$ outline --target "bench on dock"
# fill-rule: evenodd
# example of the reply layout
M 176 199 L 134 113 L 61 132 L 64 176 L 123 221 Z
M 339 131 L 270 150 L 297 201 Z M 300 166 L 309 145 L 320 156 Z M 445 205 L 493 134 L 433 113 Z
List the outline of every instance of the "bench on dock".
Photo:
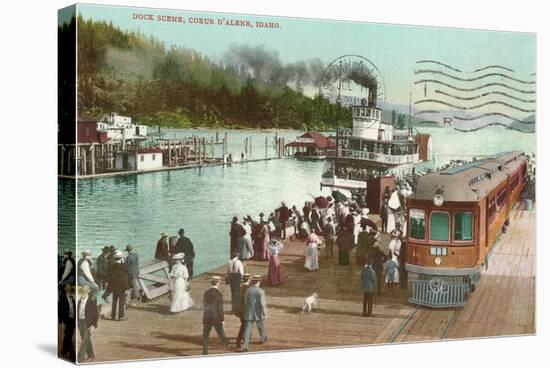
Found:
M 153 299 L 163 295 L 169 292 L 169 265 L 167 261 L 154 259 L 154 260 L 147 261 L 141 264 L 139 268 L 139 273 L 138 280 L 141 288 L 145 296 L 149 299 Z

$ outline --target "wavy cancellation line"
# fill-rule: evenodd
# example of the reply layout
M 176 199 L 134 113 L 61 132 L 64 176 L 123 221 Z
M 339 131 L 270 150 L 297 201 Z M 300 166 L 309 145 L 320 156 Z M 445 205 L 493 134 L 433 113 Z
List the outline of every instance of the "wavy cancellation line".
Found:
M 436 114 L 441 112 L 438 110 L 420 110 L 422 111 L 418 111 L 414 113 L 415 117 L 416 115 L 427 114 Z
M 515 128 L 509 125 L 501 123 L 496 122 L 492 123 L 491 123 L 480 126 L 475 128 L 469 129 L 462 129 L 454 127 L 454 130 L 461 132 L 474 132 L 488 127 L 495 126 L 501 126 L 511 130 L 527 134 L 531 134 L 535 133 L 535 130 L 531 131 L 527 131 Z
M 503 105 L 516 110 L 524 112 L 535 112 L 535 110 L 531 110 L 525 109 L 500 101 L 491 101 L 477 105 L 468 107 L 464 106 L 460 106 L 449 103 L 445 101 L 434 99 L 426 99 L 422 100 L 415 101 L 415 104 L 428 103 L 437 103 L 452 107 L 456 109 L 465 110 L 471 110 L 490 105 L 494 104 L 498 104 Z
M 453 89 L 458 91 L 465 92 L 470 92 L 489 87 L 503 87 L 520 93 L 531 94 L 537 93 L 533 90 L 523 90 L 516 88 L 504 83 L 496 82 L 488 83 L 480 86 L 469 88 L 464 88 L 458 87 L 442 81 L 435 79 L 420 79 L 422 80 L 415 81 L 414 84 L 429 83 L 434 83 L 442 85 Z
M 480 115 L 472 117 L 467 117 L 453 116 L 453 119 L 464 121 L 471 121 L 479 119 L 484 117 L 491 116 L 497 116 L 506 118 L 518 123 L 525 124 L 535 124 L 535 121 L 527 121 L 518 119 L 506 114 L 497 112 L 490 112 L 492 113 L 487 113 Z
M 523 84 L 534 85 L 536 81 L 528 81 L 512 77 L 502 73 L 490 73 L 482 75 L 477 77 L 469 78 L 463 78 L 455 76 L 439 70 L 426 69 L 414 70 L 414 74 L 437 74 L 456 80 L 464 82 L 471 82 L 486 78 L 495 76 L 498 77 L 506 78 L 513 81 Z
M 464 97 L 458 96 L 439 90 L 435 90 L 435 93 L 441 94 L 450 97 L 457 99 L 464 100 L 474 100 L 485 97 L 491 95 L 501 95 L 511 99 L 513 99 L 520 102 L 530 103 L 534 103 L 537 101 L 534 99 L 530 100 L 524 99 L 499 91 L 491 91 L 475 96 Z
M 473 71 L 464 71 L 444 63 L 438 61 L 432 60 L 421 60 L 416 62 L 416 64 L 428 63 L 432 63 L 440 65 L 445 67 L 451 70 L 461 73 L 474 73 L 485 70 L 489 69 L 494 68 L 505 70 L 514 73 L 516 72 L 514 70 L 504 66 L 495 64 L 486 66 L 481 68 L 479 68 Z

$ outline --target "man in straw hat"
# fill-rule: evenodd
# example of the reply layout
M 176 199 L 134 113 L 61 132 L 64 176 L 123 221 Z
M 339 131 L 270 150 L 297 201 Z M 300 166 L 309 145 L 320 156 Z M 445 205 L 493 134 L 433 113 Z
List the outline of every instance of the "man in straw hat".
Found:
M 128 275 L 129 283 L 131 287 L 131 301 L 130 305 L 135 307 L 136 302 L 140 300 L 140 291 L 141 289 L 138 281 L 139 271 L 139 258 L 138 254 L 134 250 L 133 245 L 128 244 L 125 249 L 128 254 L 126 258 L 126 263 L 128 270 Z
M 239 294 L 239 304 L 238 309 L 236 314 L 240 319 L 241 324 L 236 341 L 236 345 L 239 350 L 241 347 L 244 331 L 245 322 L 244 317 L 245 307 L 246 309 L 245 302 L 245 298 L 246 292 L 250 286 L 250 277 L 251 277 L 250 273 L 243 273 L 243 281 L 241 284 Z
M 76 323 L 75 324 L 76 318 L 75 289 L 74 285 L 65 284 L 64 291 L 65 289 L 65 295 L 60 297 L 58 304 L 58 323 L 63 326 L 63 340 L 60 355 L 70 361 L 74 362 L 76 358 L 75 348 L 73 343 L 73 339 Z
M 256 322 L 260 336 L 260 341 L 262 344 L 268 340 L 265 331 L 264 321 L 266 317 L 266 299 L 265 292 L 260 287 L 261 275 L 254 275 L 252 278 L 251 284 L 245 295 L 245 305 L 244 318 L 245 322 L 244 331 L 244 341 L 242 351 L 247 353 L 251 336 L 253 322 Z
M 81 339 L 78 355 L 78 362 L 93 361 L 95 357 L 92 344 L 91 335 L 98 325 L 98 309 L 95 300 L 90 293 L 91 289 L 86 285 L 78 287 L 78 295 L 79 299 L 77 308 L 78 326 Z
M 161 232 L 160 237 L 160 238 L 157 243 L 155 254 L 155 258 L 158 260 L 164 260 L 170 263 L 170 256 L 169 251 L 168 236 L 165 232 Z
M 239 294 L 242 275 L 244 274 L 244 267 L 242 261 L 238 257 L 238 252 L 233 252 L 231 258 L 227 264 L 227 282 L 229 283 L 231 291 L 231 302 L 232 308 L 231 312 L 236 313 L 238 309 L 239 303 Z
M 77 285 L 87 285 L 90 289 L 90 293 L 94 299 L 99 289 L 98 285 L 96 284 L 91 272 L 92 260 L 92 254 L 90 250 L 83 250 L 81 259 L 79 259 L 77 266 L 77 274 L 78 280 Z
M 111 268 L 110 272 L 109 289 L 113 294 L 111 314 L 111 319 L 116 320 L 117 303 L 118 305 L 118 321 L 124 321 L 128 319 L 125 316 L 125 312 L 126 292 L 129 286 L 128 269 L 124 261 L 124 256 L 122 251 L 118 250 L 114 253 L 115 262 Z
M 223 301 L 223 297 L 221 293 L 218 289 L 220 284 L 221 278 L 218 276 L 212 276 L 210 282 L 211 288 L 205 291 L 203 298 L 203 355 L 208 355 L 209 335 L 213 326 L 224 346 L 227 347 L 228 343 L 223 327 L 224 321 Z

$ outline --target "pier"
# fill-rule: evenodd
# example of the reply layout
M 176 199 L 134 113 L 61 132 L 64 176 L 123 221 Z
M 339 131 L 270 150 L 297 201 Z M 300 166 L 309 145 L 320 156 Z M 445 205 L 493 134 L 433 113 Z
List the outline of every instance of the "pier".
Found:
M 134 175 L 143 173 L 216 166 L 229 164 L 262 161 L 285 158 L 285 140 L 275 135 L 271 143 L 266 135 L 265 142 L 257 145 L 265 151 L 265 156 L 252 158 L 253 146 L 252 136 L 244 138 L 242 151 L 245 158 L 233 157 L 228 151 L 228 133 L 224 132 L 222 138 L 218 131 L 211 138 L 194 136 L 183 138 L 157 138 L 154 144 L 145 144 L 143 139 L 135 140 L 117 140 L 101 143 L 97 142 L 73 143 L 58 144 L 58 177 L 70 179 L 89 179 L 107 177 Z M 138 166 L 138 157 L 142 152 L 151 153 L 152 149 L 156 151 L 160 156 L 154 164 L 142 168 Z
M 337 257 L 326 259 L 322 248 L 319 272 L 307 272 L 304 268 L 305 243 L 301 241 L 286 241 L 280 256 L 284 285 L 277 287 L 266 286 L 265 280 L 268 262 L 248 261 L 245 266 L 247 271 L 264 277 L 261 287 L 265 290 L 267 298 L 267 311 L 266 328 L 269 339 L 265 344 L 259 344 L 258 332 L 253 329 L 250 352 L 364 345 L 522 334 L 535 333 L 535 254 L 536 248 L 535 211 L 519 209 L 513 212 L 509 229 L 501 238 L 480 281 L 465 307 L 433 310 L 408 304 L 409 289 L 383 288 L 381 294 L 376 296 L 372 317 L 362 317 L 362 293 L 360 287 L 360 267 L 355 265 L 352 251 L 352 264 L 345 266 L 337 265 Z M 209 277 L 213 275 L 225 276 L 225 266 L 220 266 L 191 280 L 191 295 L 196 304 L 192 309 L 175 315 L 169 313 L 169 302 L 167 294 L 127 310 L 128 321 L 121 322 L 101 319 L 93 337 L 97 361 L 145 359 L 200 355 L 202 351 L 202 295 L 209 286 Z M 235 354 L 235 340 L 240 324 L 238 317 L 230 314 L 230 285 L 221 284 L 220 289 L 224 297 L 225 317 L 225 331 L 230 340 L 230 348 L 224 349 L 214 332 L 210 339 L 210 354 Z M 319 293 L 320 305 L 310 314 L 301 314 L 302 300 L 314 292 Z M 388 239 L 384 233 L 382 244 L 387 247 Z

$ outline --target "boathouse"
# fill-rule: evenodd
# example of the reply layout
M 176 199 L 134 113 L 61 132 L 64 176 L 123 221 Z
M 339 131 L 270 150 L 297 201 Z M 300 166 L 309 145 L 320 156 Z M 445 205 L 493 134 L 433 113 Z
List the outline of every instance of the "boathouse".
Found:
M 97 129 L 97 123 L 95 120 L 85 119 L 79 119 L 77 125 L 77 143 L 82 144 L 104 143 L 107 142 L 107 132 Z
M 327 150 L 335 147 L 334 143 L 329 138 L 318 132 L 312 131 L 308 131 L 285 146 L 288 155 L 292 155 L 298 159 L 317 159 L 321 160 L 325 158 L 327 154 Z
M 118 151 L 116 157 L 116 169 L 127 171 L 143 171 L 161 169 L 163 161 L 163 155 L 161 150 L 156 148 L 143 148 L 133 151 Z

